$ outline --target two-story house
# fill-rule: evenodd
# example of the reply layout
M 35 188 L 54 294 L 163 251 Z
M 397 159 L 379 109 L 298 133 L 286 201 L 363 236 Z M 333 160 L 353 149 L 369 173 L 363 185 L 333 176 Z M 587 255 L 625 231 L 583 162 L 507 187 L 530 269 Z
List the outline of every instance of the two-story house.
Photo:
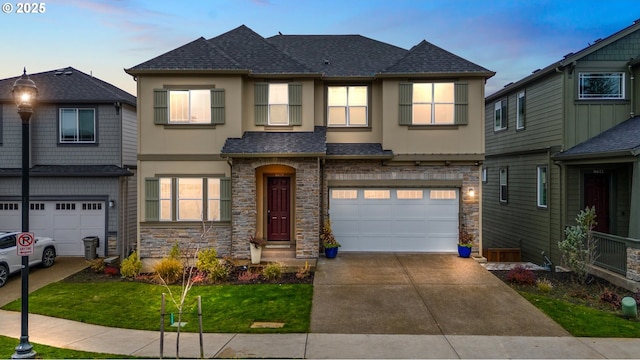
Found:
M 640 170 L 638 157 L 640 146 L 640 119 L 637 115 L 640 109 L 640 21 L 630 26 L 591 44 L 578 52 L 565 55 L 563 59 L 507 86 L 486 98 L 486 158 L 483 171 L 483 239 L 485 248 L 521 248 L 523 260 L 543 263 L 542 251 L 549 256 L 554 264 L 562 264 L 557 242 L 563 238 L 565 226 L 574 225 L 578 211 L 595 205 L 598 223 L 595 229 L 599 244 L 597 265 L 635 280 L 640 280 Z
M 38 236 L 48 236 L 57 240 L 58 256 L 80 256 L 85 254 L 84 237 L 99 237 L 96 251 L 99 256 L 127 255 L 136 244 L 136 180 L 134 175 L 136 163 L 136 98 L 123 90 L 71 67 L 29 75 L 37 86 L 38 94 L 30 124 L 30 230 Z M 12 95 L 12 87 L 18 77 L 0 80 L 0 230 L 21 230 L 21 202 L 22 134 L 21 123 Z
M 479 238 L 479 170 L 484 157 L 484 85 L 495 73 L 424 41 L 407 50 L 358 35 L 280 35 L 264 38 L 244 25 L 209 40 L 201 38 L 126 70 L 137 81 L 139 150 L 138 154 L 139 188 L 139 247 L 142 258 L 163 257 L 176 241 L 202 247 L 215 247 L 221 256 L 249 258 L 249 236 L 256 234 L 269 240 L 265 250 L 278 249 L 280 257 L 315 258 L 320 255 L 319 233 L 326 216 L 330 216 L 335 236 L 342 245 L 341 251 L 391 251 L 456 252 L 459 225 L 463 224 Z

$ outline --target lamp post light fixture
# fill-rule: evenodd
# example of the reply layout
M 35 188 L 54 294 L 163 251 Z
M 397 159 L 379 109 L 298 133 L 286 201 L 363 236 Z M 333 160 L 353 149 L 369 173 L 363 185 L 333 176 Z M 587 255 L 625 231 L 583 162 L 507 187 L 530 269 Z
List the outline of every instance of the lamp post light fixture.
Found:
M 15 81 L 12 91 L 12 95 L 18 109 L 22 124 L 22 232 L 29 232 L 29 190 L 30 146 L 29 142 L 30 138 L 29 131 L 30 120 L 38 92 L 35 84 L 26 73 L 26 67 L 22 76 Z M 23 255 L 21 274 L 22 279 L 21 300 L 21 335 L 19 345 L 15 348 L 15 352 L 12 356 L 13 359 L 26 359 L 35 358 L 36 353 L 29 342 L 28 331 L 28 298 L 29 276 L 29 257 Z

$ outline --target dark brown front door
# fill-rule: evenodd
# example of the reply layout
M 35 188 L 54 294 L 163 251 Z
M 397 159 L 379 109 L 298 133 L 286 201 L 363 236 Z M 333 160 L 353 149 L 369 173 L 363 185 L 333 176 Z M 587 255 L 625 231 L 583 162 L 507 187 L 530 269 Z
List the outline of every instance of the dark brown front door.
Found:
M 585 207 L 590 207 L 595 206 L 596 212 L 596 219 L 597 224 L 594 229 L 596 231 L 605 233 L 609 233 L 609 174 L 584 174 L 584 197 Z
M 267 239 L 271 241 L 290 241 L 290 177 L 268 177 L 267 212 Z

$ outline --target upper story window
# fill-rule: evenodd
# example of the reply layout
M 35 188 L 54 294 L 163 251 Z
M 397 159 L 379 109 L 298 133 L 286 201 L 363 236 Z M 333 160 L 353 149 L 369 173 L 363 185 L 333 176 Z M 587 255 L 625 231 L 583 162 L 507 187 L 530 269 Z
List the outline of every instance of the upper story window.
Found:
M 581 99 L 624 99 L 624 85 L 625 81 L 623 72 L 612 72 L 608 73 L 579 73 L 578 98 Z
M 230 221 L 230 178 L 219 178 L 183 177 L 177 178 L 163 177 L 161 178 L 148 178 L 145 182 L 145 217 L 147 221 Z
M 95 116 L 95 109 L 79 108 L 59 108 L 59 143 L 95 143 L 96 139 Z
M 169 90 L 169 123 L 209 123 L 211 119 L 211 98 L 209 90 Z
M 367 117 L 368 101 L 367 86 L 330 86 L 327 90 L 327 125 L 330 127 L 362 127 L 368 125 L 368 115 Z
M 432 82 L 434 83 L 425 82 L 423 83 L 401 83 L 399 86 L 399 98 L 400 108 L 399 121 L 400 125 L 464 125 L 468 123 L 468 84 L 462 83 Z
M 503 130 L 507 128 L 507 100 L 497 101 L 494 105 L 494 131 L 498 131 Z
M 220 125 L 225 123 L 225 93 L 223 89 L 154 89 L 154 123 L 175 125 L 184 124 L 209 124 Z
M 525 93 L 526 92 L 522 91 L 517 94 L 516 113 L 516 128 L 517 130 L 521 130 L 525 128 Z
M 453 83 L 415 83 L 413 89 L 413 124 L 419 125 L 428 124 L 454 124 L 454 88 Z
M 297 125 L 301 125 L 302 121 L 302 84 L 298 83 L 257 83 L 255 86 L 255 121 L 256 125 L 272 125 L 276 126 Z

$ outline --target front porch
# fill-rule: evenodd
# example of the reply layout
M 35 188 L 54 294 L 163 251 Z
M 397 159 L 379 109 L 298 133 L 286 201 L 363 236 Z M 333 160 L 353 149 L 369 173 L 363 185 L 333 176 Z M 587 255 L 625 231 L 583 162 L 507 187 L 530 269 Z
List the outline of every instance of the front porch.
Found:
M 591 269 L 591 273 L 605 279 L 614 284 L 625 288 L 632 291 L 640 291 L 640 239 L 636 239 L 597 232 L 592 232 L 596 241 L 596 249 L 597 257 L 593 267 Z

